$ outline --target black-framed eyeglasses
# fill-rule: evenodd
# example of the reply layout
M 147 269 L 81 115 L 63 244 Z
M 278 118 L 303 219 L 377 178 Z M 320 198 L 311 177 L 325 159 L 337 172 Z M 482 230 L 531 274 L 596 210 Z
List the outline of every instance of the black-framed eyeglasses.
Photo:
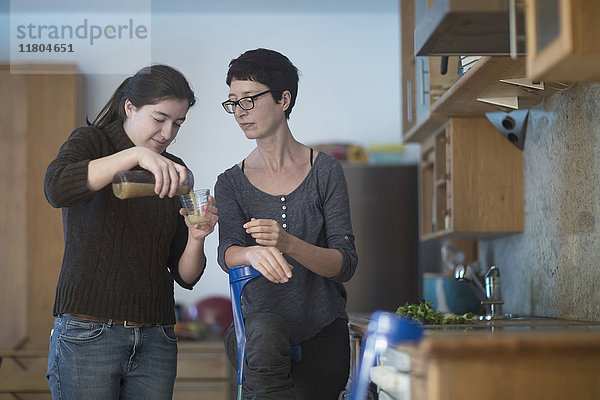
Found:
M 236 105 L 242 109 L 247 111 L 253 109 L 255 105 L 254 103 L 257 98 L 267 93 L 272 92 L 279 92 L 279 90 L 269 90 L 262 92 L 255 95 L 241 98 L 235 101 L 231 100 L 223 101 L 222 105 L 226 112 L 230 114 L 234 114 Z

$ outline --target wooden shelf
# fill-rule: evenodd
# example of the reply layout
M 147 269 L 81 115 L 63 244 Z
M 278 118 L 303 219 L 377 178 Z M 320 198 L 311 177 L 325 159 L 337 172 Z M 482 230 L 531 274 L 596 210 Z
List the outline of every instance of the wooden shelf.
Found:
M 421 237 L 421 241 L 425 241 L 433 239 L 448 238 L 452 231 L 448 229 L 446 230 L 441 230 L 431 233 L 423 233 Z
M 476 98 L 518 97 L 519 108 L 530 108 L 545 98 L 554 94 L 557 90 L 547 87 L 543 90 L 529 89 L 499 81 L 503 79 L 514 79 L 526 77 L 525 57 L 519 57 L 515 60 L 502 56 L 490 56 L 482 58 L 471 68 L 449 89 L 436 101 L 431 105 L 430 114 L 404 134 L 404 142 L 421 142 L 429 135 L 443 126 L 447 121 L 449 117 L 480 117 L 488 112 L 513 110 L 478 101 Z
M 507 232 L 460 232 L 454 231 L 450 229 L 446 229 L 430 233 L 425 233 L 421 235 L 421 241 L 425 241 L 438 239 L 451 240 L 468 240 L 491 239 L 497 238 L 517 233 L 521 233 L 523 231 Z

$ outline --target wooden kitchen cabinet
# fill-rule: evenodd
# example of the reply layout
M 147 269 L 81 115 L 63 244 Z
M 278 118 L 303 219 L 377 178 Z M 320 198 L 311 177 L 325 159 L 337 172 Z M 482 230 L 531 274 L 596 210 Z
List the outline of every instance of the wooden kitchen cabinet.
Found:
M 175 400 L 231 400 L 231 388 L 234 381 L 231 367 L 227 359 L 222 341 L 218 340 L 196 341 L 183 341 L 178 342 L 178 366 L 173 398 Z M 17 351 L 0 349 L 0 356 L 2 360 L 0 367 L 0 400 L 13 400 L 17 399 L 30 400 L 50 400 L 51 396 L 45 374 L 47 369 L 48 355 L 48 350 L 23 350 Z
M 231 388 L 234 382 L 233 371 L 226 355 L 222 340 L 214 341 L 179 341 L 178 367 L 173 398 L 175 400 L 231 400 Z
M 523 169 L 522 152 L 502 136 L 486 118 L 451 118 L 444 126 L 422 143 L 420 167 L 420 235 L 422 240 L 438 238 L 474 238 L 487 235 L 522 231 L 524 218 L 523 187 Z
M 0 356 L 3 360 L 0 366 L 0 400 L 42 400 L 51 398 L 46 377 L 49 338 L 54 319 L 52 313 L 55 291 L 64 248 L 62 229 L 61 211 L 51 207 L 46 200 L 43 189 L 45 171 L 72 130 L 83 122 L 81 84 L 80 76 L 73 64 L 12 64 L 0 64 L 0 91 L 3 95 L 0 108 L 0 135 L 2 143 L 0 147 L 0 192 L 3 198 L 0 214 L 0 245 L 2 280 L 0 284 L 0 313 L 2 320 L 0 327 Z
M 506 83 L 512 80 L 524 79 L 526 75 L 525 57 L 520 57 L 516 60 L 502 56 L 483 56 L 449 88 L 431 103 L 427 117 L 414 123 L 408 130 L 404 129 L 403 134 L 403 140 L 407 142 L 423 142 L 432 132 L 436 131 L 447 122 L 449 118 L 458 117 L 482 117 L 488 112 L 495 112 L 500 110 L 511 111 L 515 108 L 505 107 L 500 106 L 495 102 L 499 100 L 508 100 L 513 102 L 518 110 L 529 108 L 537 104 L 545 98 L 557 92 L 561 85 L 552 86 L 546 85 L 541 89 L 533 89 L 517 84 Z
M 51 400 L 51 395 L 48 386 L 48 382 L 45 376 L 47 370 L 48 356 L 48 350 L 33 350 L 29 351 L 25 350 L 17 351 L 6 349 L 0 349 L 0 356 L 2 360 L 0 367 L 0 400 L 13 400 L 17 399 L 28 400 Z
M 402 122 L 404 137 L 416 125 L 429 117 L 431 105 L 441 97 L 458 79 L 458 56 L 449 57 L 447 74 L 440 74 L 441 57 L 414 56 L 414 31 L 416 22 L 423 18 L 428 8 L 431 4 L 431 0 L 401 0 L 399 5 L 400 11 L 401 51 L 401 72 Z
M 596 0 L 556 0 L 550 1 L 526 0 L 527 68 L 528 76 L 536 80 L 552 80 L 566 82 L 600 81 L 600 42 L 597 38 L 600 33 L 598 22 L 600 18 L 600 3 Z
M 380 400 L 461 400 L 466 399 L 529 400 L 533 399 L 556 400 L 572 399 L 583 400 L 600 399 L 600 323 L 596 321 L 579 321 L 545 318 L 526 320 L 475 321 L 469 325 L 443 326 L 425 326 L 425 334 L 418 344 L 402 343 L 386 349 L 378 358 L 377 364 L 370 369 L 370 379 L 377 387 Z M 366 332 L 370 316 L 362 314 L 349 314 L 349 330 L 356 349 Z M 352 362 L 358 364 L 358 358 Z
M 381 384 L 379 400 L 433 400 L 496 399 L 526 400 L 535 399 L 556 400 L 571 399 L 600 399 L 600 340 L 596 331 L 568 331 L 557 329 L 555 330 L 507 331 L 498 333 L 478 332 L 437 332 L 428 336 L 417 346 L 398 346 L 387 351 L 380 359 L 379 366 L 371 370 L 372 381 Z
M 56 286 L 64 249 L 61 211 L 51 207 L 46 200 L 43 189 L 45 171 L 72 130 L 83 122 L 82 104 L 83 100 L 80 88 L 80 77 L 74 65 L 12 64 L 20 73 L 11 70 L 9 64 L 0 64 L 0 91 L 3 95 L 0 108 L 0 135 L 2 143 L 0 147 L 0 192 L 3 198 L 0 210 L 0 245 L 2 280 L 0 284 L 0 314 L 2 318 L 0 329 L 0 348 L 47 351 L 49 335 L 53 325 L 52 311 Z

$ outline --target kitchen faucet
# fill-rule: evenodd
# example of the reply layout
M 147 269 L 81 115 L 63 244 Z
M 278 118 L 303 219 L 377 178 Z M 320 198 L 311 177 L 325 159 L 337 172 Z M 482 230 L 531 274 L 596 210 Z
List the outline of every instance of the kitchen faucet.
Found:
M 502 305 L 504 302 L 501 295 L 500 276 L 498 268 L 492 265 L 487 272 L 485 276 L 485 289 L 470 265 L 465 266 L 461 264 L 456 267 L 455 272 L 455 277 L 458 281 L 468 283 L 475 294 L 481 302 L 485 309 L 485 314 L 479 317 L 483 320 L 502 319 L 506 317 L 502 313 Z

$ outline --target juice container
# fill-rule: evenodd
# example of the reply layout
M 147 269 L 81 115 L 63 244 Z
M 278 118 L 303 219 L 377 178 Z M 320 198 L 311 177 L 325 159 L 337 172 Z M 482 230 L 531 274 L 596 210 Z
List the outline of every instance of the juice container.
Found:
M 154 190 L 155 184 L 155 180 L 154 176 L 150 171 L 144 170 L 131 170 L 127 171 L 121 171 L 115 174 L 112 183 L 113 194 L 120 199 L 128 199 L 132 198 L 157 195 Z M 192 172 L 188 169 L 186 172 L 186 180 L 178 186 L 176 193 L 178 195 L 188 193 L 193 188 L 194 182 L 194 178 Z

